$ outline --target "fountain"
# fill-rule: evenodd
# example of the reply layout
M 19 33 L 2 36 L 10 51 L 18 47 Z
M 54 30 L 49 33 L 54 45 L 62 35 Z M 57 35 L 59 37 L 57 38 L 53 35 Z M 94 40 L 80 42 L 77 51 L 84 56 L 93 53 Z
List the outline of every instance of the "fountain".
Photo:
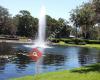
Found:
M 34 43 L 35 44 L 31 46 L 27 45 L 24 45 L 24 46 L 33 48 L 36 47 L 44 48 L 48 47 L 46 44 L 45 40 L 45 36 L 46 26 L 46 11 L 44 6 L 42 6 L 41 9 L 39 18 L 39 22 L 38 35 Z
M 45 40 L 45 36 L 46 22 L 46 18 L 45 13 L 46 15 L 45 7 L 43 5 L 40 12 L 39 21 L 39 25 L 38 32 L 38 36 L 36 40 L 35 41 L 35 45 L 33 46 L 38 47 L 46 48 L 44 47 L 46 47 Z

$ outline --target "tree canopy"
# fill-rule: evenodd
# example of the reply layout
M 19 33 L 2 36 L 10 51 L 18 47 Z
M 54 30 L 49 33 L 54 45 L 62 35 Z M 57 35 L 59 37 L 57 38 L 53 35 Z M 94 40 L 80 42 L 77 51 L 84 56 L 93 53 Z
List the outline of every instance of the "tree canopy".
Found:
M 98 22 L 96 17 L 98 16 L 96 16 L 97 14 L 93 6 L 96 5 L 97 7 L 98 3 L 97 6 L 95 1 L 94 3 L 95 0 L 91 3 L 90 2 L 86 3 L 85 3 L 82 5 L 73 10 L 72 11 L 70 15 L 71 15 L 71 18 L 70 19 L 73 24 L 76 28 L 78 27 L 80 29 L 82 37 L 86 39 L 95 39 L 97 38 L 92 36 L 95 34 L 96 35 L 95 31 L 94 33 L 93 30 L 94 32 L 94 27 L 97 22 Z M 98 9 L 99 9 L 99 7 L 95 8 Z

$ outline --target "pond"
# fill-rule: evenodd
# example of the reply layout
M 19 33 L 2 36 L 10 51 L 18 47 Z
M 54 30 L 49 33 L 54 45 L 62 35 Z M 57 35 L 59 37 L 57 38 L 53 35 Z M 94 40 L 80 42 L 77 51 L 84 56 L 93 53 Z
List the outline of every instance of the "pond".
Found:
M 12 44 L 4 43 L 0 43 L 0 80 L 8 80 L 10 78 L 20 77 L 28 75 L 33 75 L 37 73 L 37 72 L 42 73 L 46 72 L 62 70 L 66 70 L 76 68 L 78 67 L 87 65 L 100 62 L 100 50 L 92 49 L 94 48 L 88 49 L 90 48 L 73 47 L 54 46 L 50 46 L 49 48 L 45 48 L 44 50 L 44 54 L 40 61 L 37 62 L 37 63 L 33 61 L 28 57 L 24 55 L 22 55 L 20 56 L 16 54 L 21 53 L 28 54 L 28 52 L 32 49 L 28 47 L 23 46 L 25 45 L 23 44 Z

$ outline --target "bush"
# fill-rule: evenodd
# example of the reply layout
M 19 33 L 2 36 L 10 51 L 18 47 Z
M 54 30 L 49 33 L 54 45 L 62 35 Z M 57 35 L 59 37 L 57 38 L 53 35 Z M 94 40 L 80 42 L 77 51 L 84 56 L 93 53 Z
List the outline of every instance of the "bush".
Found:
M 72 41 L 76 44 L 82 45 L 86 44 L 84 40 L 80 39 L 72 39 Z
M 80 38 L 76 39 L 70 39 L 62 38 L 60 39 L 52 39 L 52 42 L 57 43 L 61 42 L 60 41 L 71 44 L 78 44 L 82 45 L 87 44 L 100 44 L 100 40 L 90 40 L 78 39 Z
M 66 43 L 72 42 L 72 39 L 60 39 L 60 41 L 62 41 Z
M 100 44 L 100 40 L 83 40 L 88 44 Z
M 50 42 L 59 43 L 60 40 L 58 39 L 52 39 L 52 41 Z
M 59 41 L 62 41 L 66 43 L 73 44 L 82 44 L 82 45 L 87 43 L 83 42 L 85 41 L 81 39 L 62 39 Z

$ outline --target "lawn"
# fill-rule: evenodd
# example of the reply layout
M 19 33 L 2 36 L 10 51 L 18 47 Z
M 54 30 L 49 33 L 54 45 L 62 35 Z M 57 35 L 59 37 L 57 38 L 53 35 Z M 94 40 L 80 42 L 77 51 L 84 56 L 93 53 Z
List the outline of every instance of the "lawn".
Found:
M 67 70 L 55 72 L 51 72 L 37 75 L 33 76 L 27 76 L 19 78 L 11 79 L 12 80 L 100 80 L 100 63 L 92 65 L 79 68 L 71 70 Z
M 59 43 L 55 43 L 53 44 L 64 46 L 71 46 L 82 47 L 93 48 L 100 49 L 100 44 L 89 44 L 81 45 L 71 44 L 67 44 L 61 41 Z

